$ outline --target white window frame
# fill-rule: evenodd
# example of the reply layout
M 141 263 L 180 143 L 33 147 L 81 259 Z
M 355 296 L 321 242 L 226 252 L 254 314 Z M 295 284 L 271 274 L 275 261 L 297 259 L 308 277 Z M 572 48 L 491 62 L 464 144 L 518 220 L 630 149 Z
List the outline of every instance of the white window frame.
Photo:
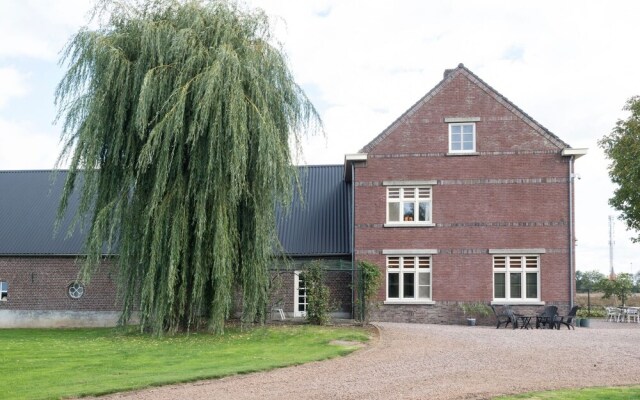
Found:
M 74 300 L 77 300 L 83 297 L 85 292 L 85 287 L 83 283 L 81 282 L 76 281 L 68 285 L 67 290 L 69 297 Z
M 8 282 L 6 281 L 0 281 L 0 301 L 7 301 L 8 297 Z
M 386 261 L 386 281 L 385 295 L 386 299 L 385 304 L 435 304 L 432 300 L 433 294 L 433 257 L 424 254 L 418 255 L 388 255 Z M 390 280 L 390 274 L 398 274 L 398 297 L 389 297 Z M 413 273 L 413 297 L 405 297 L 405 273 Z M 428 287 L 428 297 L 420 297 L 420 288 Z M 420 281 L 420 277 L 428 274 L 428 282 Z
M 299 300 L 300 292 L 300 275 L 303 271 L 294 271 L 294 311 L 293 313 L 294 317 L 306 317 L 307 304 L 307 289 L 305 285 L 304 289 L 304 293 L 303 295 L 304 299 L 304 303 L 301 303 L 305 306 L 303 311 L 298 310 L 301 304 Z
M 433 189 L 432 185 L 404 186 L 395 185 L 386 187 L 386 226 L 394 225 L 401 226 L 433 226 L 432 218 L 433 202 Z M 398 220 L 390 220 L 390 204 L 398 204 Z M 427 208 L 424 221 L 419 221 L 420 211 L 420 203 L 427 203 Z M 407 216 L 404 210 L 406 205 L 413 205 L 413 215 L 411 220 L 407 220 Z
M 492 260 L 493 273 L 492 278 L 493 302 L 502 304 L 507 303 L 515 304 L 530 303 L 541 304 L 541 266 L 539 254 L 494 254 Z M 527 297 L 527 274 L 536 273 L 536 297 Z M 514 297 L 515 293 L 511 293 L 511 274 L 519 274 L 520 278 L 520 297 Z M 504 274 L 504 297 L 496 297 L 496 274 Z
M 457 153 L 455 154 L 464 153 L 476 153 L 476 126 L 475 122 L 461 122 L 459 123 L 449 123 L 448 127 L 449 133 L 449 153 Z M 472 149 L 464 149 L 464 126 L 472 126 Z M 461 127 L 460 149 L 453 149 L 453 133 L 452 131 L 453 127 Z

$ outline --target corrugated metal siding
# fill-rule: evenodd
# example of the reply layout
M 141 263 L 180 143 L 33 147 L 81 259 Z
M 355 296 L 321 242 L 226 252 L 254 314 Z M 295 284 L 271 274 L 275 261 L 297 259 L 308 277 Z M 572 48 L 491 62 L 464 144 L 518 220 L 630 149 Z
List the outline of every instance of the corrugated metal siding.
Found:
M 55 217 L 67 172 L 63 171 L 58 172 L 56 179 L 52 181 L 52 171 L 0 171 L 0 255 L 74 255 L 81 254 L 85 235 L 77 230 L 67 239 L 67 231 L 78 204 L 78 196 L 72 196 L 69 202 L 69 210 L 57 235 L 53 237 Z M 299 171 L 304 202 L 296 195 L 288 212 L 277 211 L 279 237 L 286 254 L 296 256 L 345 255 L 350 254 L 350 216 L 351 212 L 350 193 L 350 186 L 344 182 L 344 170 L 342 165 L 300 167 Z
M 289 210 L 283 211 L 278 209 L 278 229 L 280 241 L 287 254 L 301 256 L 326 255 L 343 255 L 350 254 L 351 240 L 350 221 L 351 207 L 350 196 L 350 186 L 344 180 L 344 168 L 341 164 L 340 165 L 316 166 L 300 167 L 299 172 L 303 202 L 296 193 Z
M 77 233 L 67 239 L 67 231 L 78 203 L 78 196 L 72 196 L 69 202 L 70 210 L 62 221 L 58 234 L 54 236 L 54 225 L 59 201 L 66 176 L 66 172 L 61 171 L 55 175 L 50 171 L 0 171 L 0 254 L 19 255 L 74 255 L 81 254 L 84 236 Z

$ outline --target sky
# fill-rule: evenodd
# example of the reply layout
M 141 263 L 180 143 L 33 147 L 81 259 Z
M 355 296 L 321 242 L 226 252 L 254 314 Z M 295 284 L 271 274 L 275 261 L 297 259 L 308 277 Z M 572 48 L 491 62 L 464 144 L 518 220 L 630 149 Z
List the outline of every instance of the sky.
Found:
M 611 131 L 617 120 L 629 116 L 621 109 L 629 97 L 640 94 L 640 54 L 637 50 L 637 18 L 640 12 L 640 1 L 542 1 L 530 2 L 500 1 L 448 1 L 246 0 L 246 7 L 263 9 L 271 19 L 274 34 L 287 55 L 293 75 L 319 111 L 326 135 L 308 136 L 304 141 L 304 161 L 309 164 L 341 164 L 345 154 L 357 152 L 440 81 L 444 70 L 461 63 L 572 147 L 589 149 L 588 154 L 576 161 L 576 240 L 576 265 L 579 270 L 609 271 L 609 216 L 618 214 L 607 204 L 615 189 L 607 174 L 607 162 L 596 141 Z M 60 52 L 73 33 L 87 23 L 91 3 L 85 0 L 0 0 L 0 170 L 52 169 L 60 151 L 61 124 L 55 124 L 54 90 L 65 69 L 59 64 Z M 640 244 L 633 244 L 622 220 L 614 220 L 614 267 L 617 272 L 640 272 Z

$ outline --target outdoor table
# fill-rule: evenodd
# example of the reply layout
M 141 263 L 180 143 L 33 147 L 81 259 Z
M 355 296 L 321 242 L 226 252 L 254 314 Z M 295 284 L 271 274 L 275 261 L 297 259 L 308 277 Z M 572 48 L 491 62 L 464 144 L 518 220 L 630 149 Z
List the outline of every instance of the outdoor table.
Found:
M 538 315 L 536 317 L 536 329 L 540 329 L 541 325 L 544 329 L 544 325 L 549 325 L 550 329 L 555 329 L 553 328 L 559 329 L 559 322 L 554 320 L 550 322 L 550 318 L 546 316 L 542 316 Z
M 521 329 L 527 329 L 531 328 L 530 323 L 533 316 L 527 315 L 514 315 L 515 319 L 515 323 L 513 325 L 513 329 L 515 329 L 519 327 Z

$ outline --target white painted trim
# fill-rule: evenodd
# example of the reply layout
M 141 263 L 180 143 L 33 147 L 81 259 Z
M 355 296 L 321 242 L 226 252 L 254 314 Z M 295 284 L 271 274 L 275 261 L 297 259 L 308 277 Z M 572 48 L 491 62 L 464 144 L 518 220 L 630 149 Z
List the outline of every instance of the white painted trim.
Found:
M 383 255 L 431 255 L 440 253 L 438 249 L 383 249 L 382 252 Z
M 386 223 L 382 226 L 387 227 L 412 228 L 421 228 L 430 227 L 434 227 L 437 225 L 434 223 L 424 223 L 412 221 L 414 223 L 408 222 L 399 223 L 401 222 L 387 223 Z
M 481 121 L 481 117 L 445 117 L 444 120 L 445 123 L 456 123 L 473 122 L 477 122 Z
M 448 156 L 478 156 L 481 154 L 478 152 L 449 152 L 444 155 Z
M 355 153 L 351 154 L 346 154 L 345 157 L 345 161 L 367 161 L 367 158 L 368 154 L 366 153 Z
M 574 156 L 576 159 L 587 154 L 588 150 L 588 148 L 563 148 L 561 154 L 563 156 Z
M 300 311 L 298 310 L 299 306 L 299 276 L 302 271 L 295 271 L 294 274 L 294 305 L 293 316 L 296 317 L 306 317 L 306 311 Z M 306 299 L 306 294 L 305 297 Z
M 417 301 L 397 300 L 387 300 L 383 302 L 383 304 L 388 305 L 431 305 L 435 304 L 435 301 L 427 301 L 423 300 Z
M 529 306 L 531 305 L 542 306 L 546 304 L 546 302 L 544 301 L 537 300 L 533 301 L 529 301 L 529 302 L 521 300 L 495 300 L 490 302 L 491 305 L 516 305 Z
M 524 255 L 531 254 L 545 254 L 547 249 L 541 248 L 532 248 L 530 249 L 488 249 L 489 254 L 503 254 L 507 255 L 520 254 Z
M 428 186 L 435 185 L 437 184 L 437 180 L 408 180 L 406 181 L 383 181 L 383 186 Z

